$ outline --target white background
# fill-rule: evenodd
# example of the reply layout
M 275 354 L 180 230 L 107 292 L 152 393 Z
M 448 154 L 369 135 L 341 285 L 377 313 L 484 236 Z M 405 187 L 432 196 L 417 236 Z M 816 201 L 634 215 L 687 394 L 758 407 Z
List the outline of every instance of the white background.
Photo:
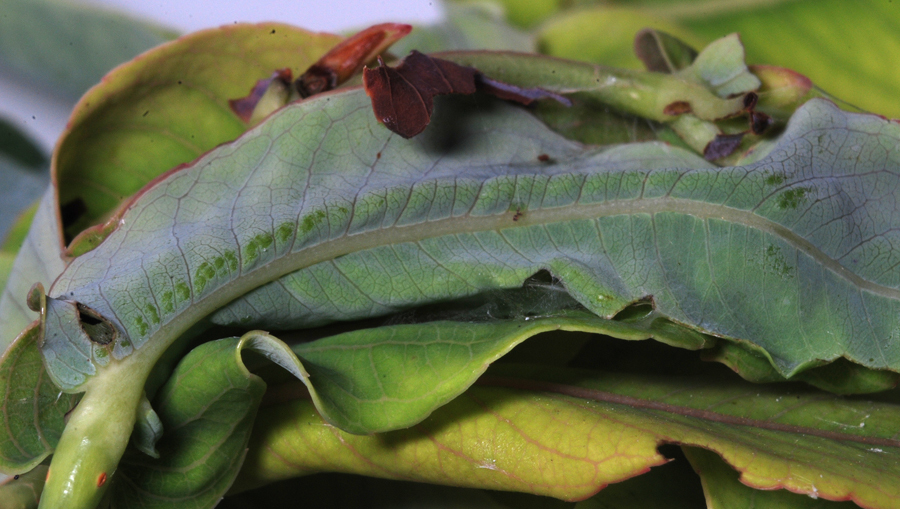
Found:
M 440 0 L 206 0 L 93 0 L 89 2 L 82 0 L 80 3 L 90 3 L 130 13 L 184 33 L 236 22 L 280 21 L 316 31 L 341 32 L 387 21 L 426 24 L 434 23 L 442 17 Z M 6 78 L 0 73 L 0 116 L 8 119 L 32 137 L 49 152 L 65 125 L 72 104 L 41 93 Z

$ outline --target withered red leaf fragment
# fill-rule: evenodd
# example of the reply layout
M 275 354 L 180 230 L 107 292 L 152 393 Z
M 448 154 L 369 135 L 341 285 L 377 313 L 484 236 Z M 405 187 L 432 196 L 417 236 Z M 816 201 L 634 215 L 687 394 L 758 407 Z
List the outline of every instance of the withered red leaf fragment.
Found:
M 346 39 L 331 49 L 292 83 L 292 71 L 288 68 L 276 71 L 272 76 L 258 81 L 247 96 L 229 101 L 232 111 L 245 122 L 251 123 L 255 119 L 259 120 L 281 107 L 294 100 L 308 97 L 335 88 L 360 71 L 366 63 L 372 60 L 410 32 L 413 28 L 407 24 L 385 23 L 370 27 Z
M 379 59 L 380 66 L 373 69 L 363 68 L 363 83 L 367 94 L 371 100 L 376 118 L 392 131 L 406 138 L 410 138 L 422 132 L 429 122 L 433 111 L 433 96 L 454 93 L 461 94 L 471 94 L 475 92 L 475 69 L 463 66 L 444 60 L 432 58 L 414 50 L 397 68 L 389 68 Z
M 386 23 L 370 27 L 346 39 L 333 48 L 308 69 L 297 79 L 295 86 L 301 97 L 306 97 L 332 89 L 342 83 L 361 70 L 365 64 L 383 52 L 394 43 L 411 32 L 413 26 L 406 24 Z
M 433 110 L 433 99 L 435 95 L 456 94 L 470 94 L 480 91 L 508 100 L 516 101 L 527 105 L 540 98 L 550 97 L 566 105 L 571 104 L 567 99 L 557 94 L 538 88 L 523 88 L 490 79 L 476 69 L 445 60 L 428 56 L 415 50 L 395 68 L 388 67 L 379 59 L 380 66 L 372 69 L 363 68 L 363 83 L 366 91 L 371 100 L 376 118 L 392 131 L 406 138 L 410 138 L 422 132 L 430 121 Z

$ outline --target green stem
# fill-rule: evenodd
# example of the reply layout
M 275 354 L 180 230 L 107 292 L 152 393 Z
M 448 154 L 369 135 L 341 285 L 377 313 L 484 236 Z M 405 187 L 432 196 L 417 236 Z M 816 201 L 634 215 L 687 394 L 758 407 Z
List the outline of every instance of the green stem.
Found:
M 92 380 L 78 406 L 73 410 L 54 454 L 40 503 L 39 508 L 91 509 L 97 506 L 109 485 L 130 438 L 149 369 L 146 363 L 135 362 L 130 358 L 108 366 Z
M 485 52 L 467 51 L 438 53 L 434 56 L 476 68 L 491 78 L 524 87 L 539 87 L 562 94 L 579 94 L 586 99 L 610 106 L 622 112 L 661 122 L 671 122 L 679 117 L 675 114 L 667 112 L 667 107 L 677 102 L 689 103 L 691 114 L 703 120 L 712 121 L 737 114 L 744 109 L 743 97 L 720 98 L 703 85 L 672 74 L 612 68 L 588 63 L 508 52 Z

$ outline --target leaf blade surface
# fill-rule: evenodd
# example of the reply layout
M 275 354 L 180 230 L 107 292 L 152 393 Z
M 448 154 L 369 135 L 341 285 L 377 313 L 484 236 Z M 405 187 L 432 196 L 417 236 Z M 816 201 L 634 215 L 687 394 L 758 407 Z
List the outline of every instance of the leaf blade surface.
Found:
M 900 156 L 889 148 L 900 136 L 900 126 L 876 117 L 843 113 L 828 101 L 812 101 L 800 110 L 770 155 L 749 166 L 718 169 L 683 151 L 658 144 L 637 144 L 602 150 L 582 148 L 555 135 L 520 110 L 500 105 L 480 106 L 445 121 L 460 146 L 441 146 L 452 134 L 435 128 L 428 137 L 407 142 L 380 130 L 358 90 L 316 98 L 287 109 L 233 144 L 224 146 L 147 190 L 123 217 L 123 223 L 97 251 L 75 260 L 50 292 L 55 298 L 82 303 L 112 320 L 127 340 L 116 344 L 112 354 L 120 359 L 149 341 L 161 348 L 193 323 L 239 297 L 210 317 L 215 324 L 287 329 L 384 314 L 421 304 L 517 286 L 538 270 L 549 270 L 585 308 L 608 318 L 631 303 L 649 297 L 662 315 L 711 334 L 752 341 L 766 351 L 784 376 L 841 356 L 868 367 L 900 370 L 900 349 L 890 347 L 900 299 L 896 274 L 888 269 L 898 253 L 870 246 L 888 246 L 894 234 L 893 186 Z M 550 153 L 561 162 L 548 169 L 536 156 Z M 45 344 L 45 348 L 65 350 L 65 344 Z

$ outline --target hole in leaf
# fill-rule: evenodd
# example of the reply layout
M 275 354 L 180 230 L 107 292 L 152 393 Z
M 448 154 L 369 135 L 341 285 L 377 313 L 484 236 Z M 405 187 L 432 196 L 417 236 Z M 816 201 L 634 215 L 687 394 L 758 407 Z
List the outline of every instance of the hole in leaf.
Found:
M 117 337 L 117 332 L 114 326 L 107 320 L 98 313 L 90 308 L 80 303 L 77 303 L 77 308 L 79 315 L 79 321 L 83 331 L 87 334 L 91 341 L 103 345 L 111 344 Z
M 64 231 L 68 231 L 68 229 L 86 214 L 88 210 L 85 202 L 81 197 L 77 197 L 60 207 L 60 215 Z M 72 239 L 66 238 L 67 243 Z

